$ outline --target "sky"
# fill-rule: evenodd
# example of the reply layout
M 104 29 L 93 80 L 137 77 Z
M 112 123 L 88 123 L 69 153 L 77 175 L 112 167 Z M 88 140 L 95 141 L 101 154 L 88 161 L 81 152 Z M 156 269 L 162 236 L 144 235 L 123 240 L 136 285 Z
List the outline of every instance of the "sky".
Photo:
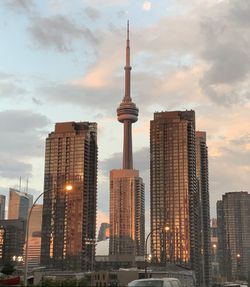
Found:
M 133 126 L 134 167 L 139 169 L 146 185 L 146 214 L 149 221 L 149 125 L 155 111 L 167 111 L 193 109 L 196 114 L 196 129 L 207 132 L 207 142 L 209 154 L 209 175 L 211 216 L 216 217 L 216 202 L 225 192 L 249 190 L 250 184 L 250 92 L 250 0 L 150 0 L 1 0 L 0 5 L 0 180 L 0 193 L 8 195 L 8 187 L 18 187 L 20 175 L 23 179 L 22 189 L 29 178 L 29 190 L 36 198 L 43 190 L 45 139 L 49 132 L 53 131 L 55 122 L 72 121 L 90 121 L 98 123 L 99 168 L 98 175 L 98 223 L 108 221 L 109 199 L 109 170 L 121 167 L 122 137 L 122 125 L 116 120 L 116 109 L 124 96 L 124 79 L 126 23 L 130 19 L 131 58 L 132 70 L 132 98 L 139 109 L 139 120 Z

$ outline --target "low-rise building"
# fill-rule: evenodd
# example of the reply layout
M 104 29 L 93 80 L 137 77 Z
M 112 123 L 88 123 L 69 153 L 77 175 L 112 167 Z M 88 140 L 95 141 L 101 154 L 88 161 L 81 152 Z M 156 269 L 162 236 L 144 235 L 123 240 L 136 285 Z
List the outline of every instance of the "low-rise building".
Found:
M 141 269 L 131 268 L 133 269 L 124 269 L 109 271 L 103 271 L 93 272 L 91 278 L 91 286 L 105 287 L 110 286 L 115 286 L 119 287 L 128 285 L 128 283 L 134 280 L 145 278 L 145 271 Z M 195 276 L 193 271 L 189 270 L 181 270 L 177 268 L 174 270 L 166 270 L 164 271 L 148 270 L 147 275 L 150 278 L 175 278 L 179 279 L 183 287 L 195 287 Z

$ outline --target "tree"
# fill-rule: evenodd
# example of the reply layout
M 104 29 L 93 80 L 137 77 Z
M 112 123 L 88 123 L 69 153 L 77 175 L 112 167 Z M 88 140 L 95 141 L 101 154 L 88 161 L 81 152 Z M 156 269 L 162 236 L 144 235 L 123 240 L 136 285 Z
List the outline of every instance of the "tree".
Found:
M 9 262 L 5 263 L 5 264 L 2 269 L 1 272 L 6 275 L 11 275 L 15 270 L 14 265 Z

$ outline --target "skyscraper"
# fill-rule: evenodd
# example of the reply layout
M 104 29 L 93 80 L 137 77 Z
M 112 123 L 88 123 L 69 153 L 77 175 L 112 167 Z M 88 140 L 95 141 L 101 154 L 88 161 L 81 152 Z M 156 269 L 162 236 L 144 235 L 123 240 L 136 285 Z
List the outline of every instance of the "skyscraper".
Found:
M 220 272 L 224 280 L 249 280 L 250 268 L 250 195 L 246 192 L 229 192 L 222 196 L 222 200 L 217 202 L 217 213 L 218 235 L 218 255 Z
M 5 218 L 5 208 L 6 196 L 4 195 L 0 195 L 0 220 L 4 220 Z
M 210 251 L 211 247 L 210 224 L 210 216 L 209 193 L 208 168 L 208 154 L 206 142 L 206 133 L 201 131 L 196 131 L 196 167 L 197 185 L 199 194 L 200 226 L 199 225 L 200 233 L 199 231 L 200 237 L 199 241 L 200 243 L 200 253 L 201 281 L 201 286 L 210 286 L 211 280 L 211 262 Z
M 163 264 L 170 262 L 174 262 L 180 265 L 190 267 L 195 270 L 197 282 L 200 283 L 200 273 L 199 226 L 199 198 L 196 175 L 196 156 L 195 133 L 195 111 L 174 111 L 172 112 L 160 112 L 154 114 L 154 119 L 150 123 L 150 185 L 151 207 L 151 247 L 152 259 L 157 262 Z M 163 232 L 164 227 L 168 227 L 167 231 Z
M 8 215 L 8 219 L 14 219 L 27 220 L 28 211 L 31 206 L 32 206 L 33 200 L 33 196 L 25 192 L 22 192 L 18 190 L 11 188 L 9 190 L 9 202 Z
M 50 133 L 46 141 L 45 162 L 44 195 L 43 215 L 42 224 L 42 235 L 41 264 L 50 267 L 62 269 L 87 270 L 91 269 L 93 262 L 95 251 L 96 213 L 97 179 L 97 124 L 86 122 L 64 122 L 66 123 L 56 123 L 54 132 Z M 72 190 L 66 191 L 66 184 L 72 185 Z
M 144 203 L 144 185 L 142 180 L 139 176 L 139 171 L 133 169 L 132 136 L 132 123 L 137 122 L 138 113 L 138 109 L 132 101 L 130 93 L 130 80 L 131 76 L 130 55 L 129 26 L 128 24 L 127 30 L 126 53 L 125 78 L 125 94 L 121 104 L 120 105 L 117 110 L 118 121 L 123 123 L 124 129 L 123 156 L 123 169 L 117 170 L 111 170 L 110 175 L 110 241 L 109 252 L 110 256 L 116 256 L 117 260 L 124 258 L 129 261 L 134 261 L 136 255 L 144 255 L 144 241 L 145 231 L 144 222 L 145 218 Z

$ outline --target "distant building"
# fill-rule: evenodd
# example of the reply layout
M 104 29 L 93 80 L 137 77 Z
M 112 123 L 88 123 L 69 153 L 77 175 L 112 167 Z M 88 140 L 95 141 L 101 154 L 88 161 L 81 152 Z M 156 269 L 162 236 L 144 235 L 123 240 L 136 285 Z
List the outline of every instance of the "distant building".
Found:
M 6 196 L 4 195 L 0 195 L 0 220 L 4 220 L 5 218 L 5 210 Z
M 217 222 L 217 218 L 216 220 L 215 218 L 211 220 L 210 228 L 211 232 L 211 272 L 212 282 L 216 282 L 219 280 L 220 276 L 219 272 L 218 253 L 218 233 Z
M 30 268 L 34 268 L 39 266 L 40 264 L 41 246 L 41 233 L 39 236 L 35 236 L 35 235 L 29 238 L 29 242 L 28 257 L 28 267 Z
M 100 229 L 99 230 L 98 237 L 97 241 L 102 241 L 108 239 L 110 235 L 110 224 L 108 223 L 101 223 Z
M 22 220 L 18 220 L 17 219 L 13 220 L 0 220 L 0 264 L 4 264 L 7 262 L 19 260 L 22 261 L 23 259 L 25 236 L 26 221 Z
M 210 282 L 210 274 L 209 251 L 210 247 L 209 228 L 208 164 L 207 159 L 207 150 L 205 133 L 201 132 L 195 133 L 195 111 L 184 111 L 156 112 L 153 119 L 150 123 L 150 185 L 151 207 L 151 244 L 152 262 L 165 265 L 169 262 L 174 262 L 179 265 L 190 268 L 195 271 L 198 286 L 202 285 L 209 286 Z
M 225 281 L 240 280 L 248 280 L 250 272 L 250 200 L 250 194 L 243 192 L 230 192 L 223 195 L 221 200 L 217 202 L 217 213 L 218 235 L 218 255 L 220 272 Z
M 31 214 L 29 226 L 29 240 L 28 259 L 28 263 L 29 267 L 36 267 L 40 265 L 41 242 L 41 237 L 42 219 L 42 215 L 43 205 L 39 204 L 38 204 L 34 206 L 34 207 Z
M 125 94 L 121 103 L 117 109 L 117 113 L 118 121 L 122 123 L 124 128 L 123 157 L 123 169 L 111 170 L 110 175 L 110 230 L 109 253 L 112 260 L 127 260 L 133 263 L 136 255 L 144 255 L 145 225 L 144 190 L 144 184 L 142 179 L 139 175 L 139 171 L 133 169 L 132 133 L 132 124 L 136 122 L 138 118 L 138 109 L 132 101 L 130 91 L 131 85 L 130 81 L 131 77 L 130 54 L 129 25 L 127 28 L 126 55 L 125 76 Z
M 97 171 L 97 124 L 88 122 L 67 122 L 63 123 L 56 123 L 55 130 L 50 134 L 46 140 L 45 163 L 44 192 L 43 218 L 42 221 L 42 233 L 41 264 L 49 268 L 57 269 L 80 270 L 90 270 L 93 265 L 93 261 L 95 254 L 96 222 Z M 72 190 L 66 191 L 67 184 L 71 186 Z
M 14 219 L 27 220 L 28 212 L 29 208 L 32 206 L 33 200 L 33 196 L 25 192 L 22 192 L 18 190 L 11 188 L 9 190 L 9 202 L 8 215 L 8 219 Z

